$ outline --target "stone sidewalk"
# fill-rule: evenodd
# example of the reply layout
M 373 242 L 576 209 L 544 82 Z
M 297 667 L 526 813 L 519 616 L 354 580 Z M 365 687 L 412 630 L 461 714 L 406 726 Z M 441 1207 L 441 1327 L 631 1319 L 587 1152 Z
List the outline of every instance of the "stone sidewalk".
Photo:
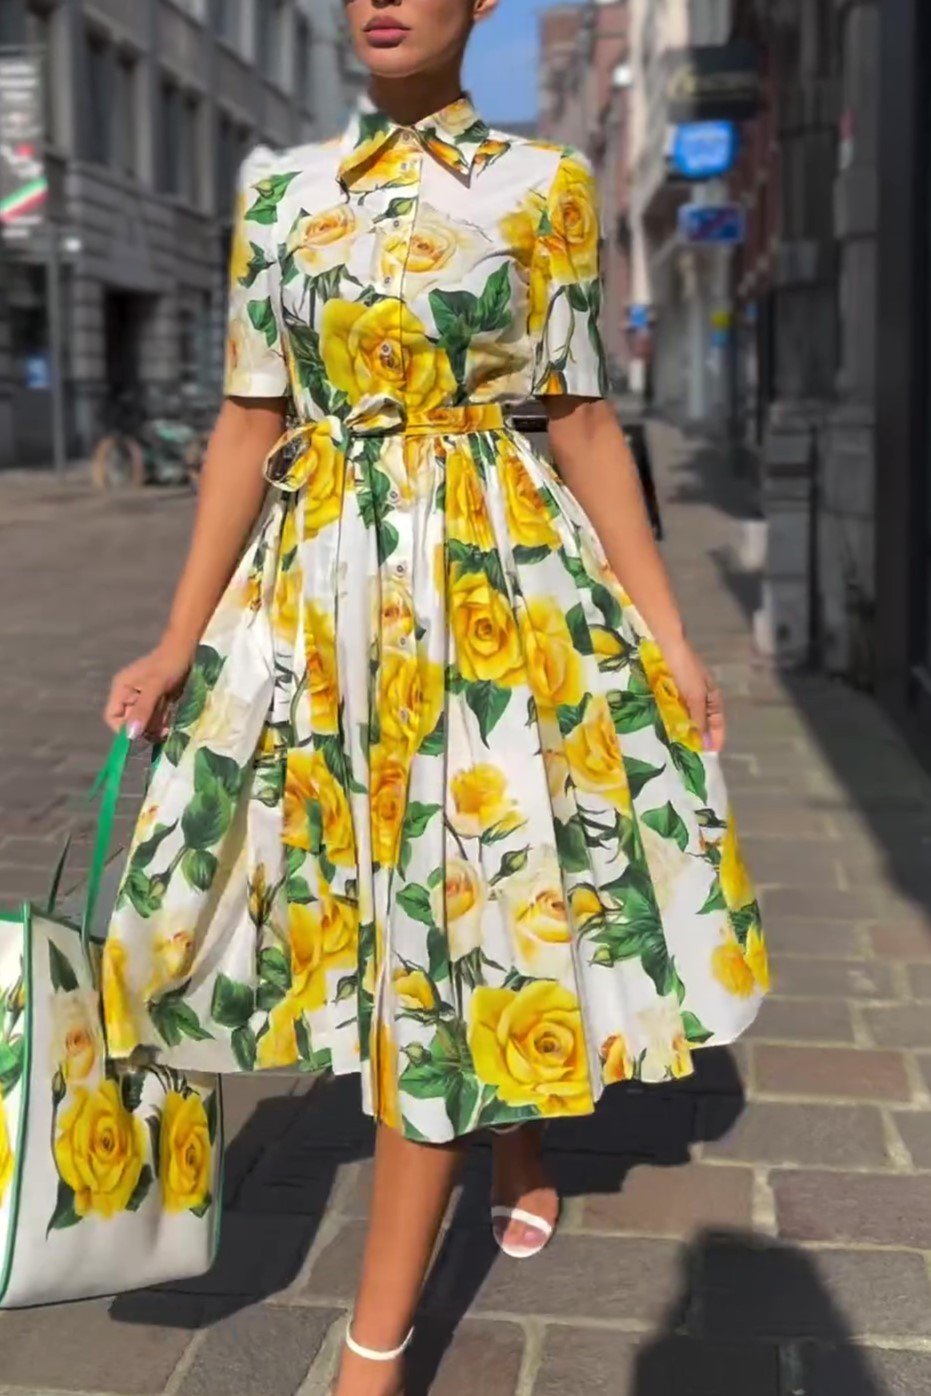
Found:
M 668 528 L 668 553 L 696 641 L 721 674 L 730 696 L 729 775 L 751 862 L 761 884 L 774 954 L 777 989 L 750 1038 L 733 1050 L 703 1054 L 698 1078 L 674 1087 L 612 1092 L 594 1121 L 553 1127 L 549 1146 L 566 1200 L 563 1226 L 547 1253 L 523 1266 L 497 1256 L 487 1237 L 487 1150 L 474 1148 L 432 1278 L 413 1356 L 411 1393 L 557 1396 L 930 1396 L 931 1372 L 931 784 L 868 699 L 821 679 L 777 677 L 753 661 L 747 633 L 754 586 L 730 562 L 741 495 L 713 457 L 660 426 L 652 429 Z M 228 1088 L 230 1146 L 224 1245 L 215 1272 L 195 1284 L 51 1311 L 0 1314 L 0 1393 L 123 1396 L 319 1396 L 353 1289 L 363 1229 L 371 1140 L 349 1083 L 321 1084 L 267 1077 Z M 96 717 L 109 672 L 155 634 L 189 526 L 190 499 L 166 494 L 96 501 L 79 486 L 0 481 L 1 642 L 0 896 L 42 895 L 61 834 L 106 745 Z

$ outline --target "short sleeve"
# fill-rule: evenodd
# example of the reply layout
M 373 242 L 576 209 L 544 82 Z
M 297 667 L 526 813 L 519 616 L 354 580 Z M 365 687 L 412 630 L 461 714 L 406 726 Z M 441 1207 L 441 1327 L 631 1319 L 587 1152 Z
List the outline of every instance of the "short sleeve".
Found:
M 602 290 L 600 271 L 600 228 L 597 190 L 590 164 L 575 151 L 565 150 L 561 156 L 543 212 L 531 270 L 531 299 L 539 308 L 540 323 L 535 353 L 533 394 L 540 396 L 562 394 L 593 398 L 603 397 L 607 390 L 606 360 L 600 325 Z
M 277 397 L 288 394 L 289 382 L 283 345 L 280 309 L 280 268 L 276 239 L 277 207 L 291 177 L 274 173 L 272 151 L 260 146 L 244 161 L 239 174 L 230 262 L 229 311 L 224 390 L 228 396 Z

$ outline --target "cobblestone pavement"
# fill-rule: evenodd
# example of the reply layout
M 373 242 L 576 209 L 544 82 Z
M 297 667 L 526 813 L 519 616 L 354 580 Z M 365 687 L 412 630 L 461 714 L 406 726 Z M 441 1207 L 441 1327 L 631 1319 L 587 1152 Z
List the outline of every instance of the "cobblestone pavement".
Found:
M 729 561 L 740 495 L 713 457 L 657 426 L 670 559 L 697 639 L 730 691 L 729 776 L 770 925 L 778 987 L 750 1038 L 733 1050 L 703 1053 L 698 1078 L 673 1088 L 618 1089 L 593 1121 L 553 1127 L 549 1145 L 566 1201 L 561 1231 L 542 1257 L 521 1266 L 494 1255 L 486 1220 L 487 1150 L 475 1147 L 434 1272 L 414 1353 L 411 1392 L 497 1396 L 927 1396 L 931 1379 L 931 785 L 869 700 L 824 679 L 778 678 L 751 658 L 747 609 L 753 586 Z M 46 1312 L 0 1314 L 0 1392 L 197 1396 L 309 1396 L 323 1392 L 352 1290 L 362 1235 L 371 1141 L 348 1082 L 328 1086 L 270 1077 L 229 1087 L 230 1147 L 224 1244 L 216 1270 L 201 1282 Z M 97 714 L 108 672 L 156 632 L 189 522 L 190 500 L 161 494 L 101 502 L 75 486 L 0 482 L 3 653 L 0 875 L 3 895 L 40 895 L 72 802 L 81 794 L 105 746 Z

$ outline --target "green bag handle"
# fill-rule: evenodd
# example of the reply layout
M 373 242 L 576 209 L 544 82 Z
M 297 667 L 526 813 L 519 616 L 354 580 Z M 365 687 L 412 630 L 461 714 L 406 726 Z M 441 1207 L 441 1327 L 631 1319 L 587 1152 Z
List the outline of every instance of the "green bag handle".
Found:
M 82 946 L 86 955 L 90 952 L 92 926 L 112 837 L 118 801 L 132 744 L 126 729 L 122 728 L 115 738 L 103 766 L 96 779 L 90 793 L 90 800 L 101 798 L 81 923 Z

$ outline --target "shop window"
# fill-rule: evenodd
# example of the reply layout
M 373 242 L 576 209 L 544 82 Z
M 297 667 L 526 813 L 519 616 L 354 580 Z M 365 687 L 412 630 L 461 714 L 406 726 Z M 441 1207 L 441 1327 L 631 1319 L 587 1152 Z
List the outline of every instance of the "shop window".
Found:
M 86 36 L 86 65 L 87 75 L 86 106 L 86 158 L 92 162 L 105 165 L 111 162 L 111 135 L 112 89 L 110 55 L 106 41 L 96 33 L 90 31 Z

